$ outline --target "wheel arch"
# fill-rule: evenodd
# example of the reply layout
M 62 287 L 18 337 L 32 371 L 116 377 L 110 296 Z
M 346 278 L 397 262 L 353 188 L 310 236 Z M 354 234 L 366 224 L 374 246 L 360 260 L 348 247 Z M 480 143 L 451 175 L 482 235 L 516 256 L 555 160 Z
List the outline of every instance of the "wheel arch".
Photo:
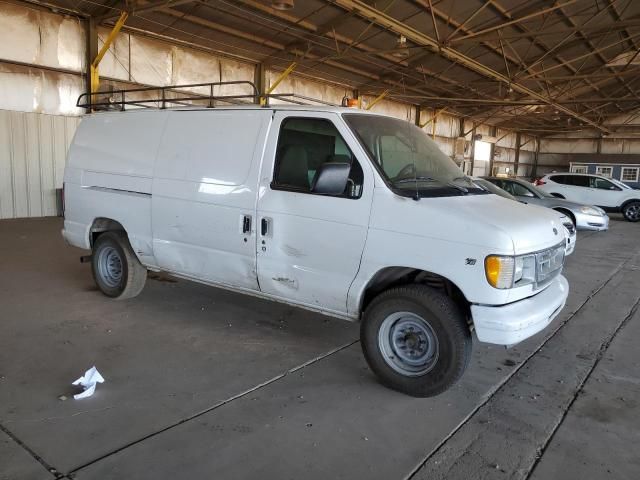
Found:
M 466 316 L 470 319 L 470 303 L 465 296 L 462 291 L 456 284 L 440 274 L 417 268 L 400 266 L 387 266 L 377 271 L 369 280 L 366 284 L 359 299 L 359 311 L 361 316 L 367 307 L 376 296 L 388 289 L 399 286 L 414 284 L 421 284 L 445 292 L 461 309 Z
M 640 202 L 640 198 L 632 198 L 627 200 L 620 206 L 620 210 L 622 210 L 629 204 L 633 202 Z
M 126 236 L 127 234 L 126 230 L 121 223 L 113 219 L 105 217 L 96 217 L 93 221 L 89 230 L 89 243 L 92 248 L 94 244 L 99 235 L 105 232 L 110 231 L 122 231 Z

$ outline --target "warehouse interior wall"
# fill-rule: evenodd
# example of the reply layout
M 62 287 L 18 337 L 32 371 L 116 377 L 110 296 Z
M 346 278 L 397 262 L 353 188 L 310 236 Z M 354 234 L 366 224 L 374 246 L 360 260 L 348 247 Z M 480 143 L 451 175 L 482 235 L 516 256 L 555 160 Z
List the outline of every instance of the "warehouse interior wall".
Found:
M 0 110 L 0 219 L 26 217 L 57 216 L 56 189 L 62 187 L 66 154 L 80 120 L 79 116 L 70 116 Z

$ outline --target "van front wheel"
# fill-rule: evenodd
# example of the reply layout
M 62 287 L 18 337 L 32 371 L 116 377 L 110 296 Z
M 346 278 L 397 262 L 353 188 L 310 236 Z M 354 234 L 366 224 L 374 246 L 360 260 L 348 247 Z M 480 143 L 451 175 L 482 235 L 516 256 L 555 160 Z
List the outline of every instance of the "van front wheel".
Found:
M 146 282 L 147 270 L 140 262 L 133 251 L 124 232 L 110 231 L 99 235 L 94 245 L 92 257 L 92 269 L 94 280 L 101 291 L 106 295 L 113 298 L 124 299 L 135 297 L 141 292 Z
M 462 376 L 471 356 L 471 335 L 463 314 L 451 298 L 443 293 L 422 285 L 410 285 L 390 289 L 373 300 L 365 312 L 361 327 L 361 344 L 366 359 L 370 367 L 385 386 L 416 397 L 428 397 L 437 395 L 448 389 Z

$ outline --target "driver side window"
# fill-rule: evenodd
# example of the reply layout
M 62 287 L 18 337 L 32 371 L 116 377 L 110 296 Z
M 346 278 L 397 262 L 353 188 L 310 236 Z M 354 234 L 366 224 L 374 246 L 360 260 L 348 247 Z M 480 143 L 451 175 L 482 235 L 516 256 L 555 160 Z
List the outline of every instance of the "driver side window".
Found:
M 300 193 L 314 193 L 312 189 L 321 166 L 325 164 L 347 164 L 351 166 L 345 190 L 340 194 L 335 196 L 355 199 L 361 196 L 364 177 L 362 169 L 360 165 L 333 123 L 327 119 L 311 118 L 298 118 L 292 117 L 284 120 L 281 125 L 276 153 L 274 178 L 271 185 L 273 189 L 292 191 Z

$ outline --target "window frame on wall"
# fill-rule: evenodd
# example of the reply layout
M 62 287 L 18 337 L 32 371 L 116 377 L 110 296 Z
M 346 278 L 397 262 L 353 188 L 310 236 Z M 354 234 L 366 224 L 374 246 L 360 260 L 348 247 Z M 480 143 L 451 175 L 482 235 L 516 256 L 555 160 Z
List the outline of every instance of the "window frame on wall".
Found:
M 606 178 L 613 178 L 613 166 L 605 165 L 597 165 L 596 168 L 596 174 L 602 176 Z M 608 169 L 610 173 L 606 174 L 601 171 L 604 169 Z
M 577 164 L 573 165 L 572 163 L 570 170 L 571 173 L 578 173 L 587 174 L 588 172 L 588 165 L 582 164 Z
M 639 179 L 640 175 L 640 167 L 634 167 L 622 166 L 621 168 L 620 177 L 620 181 L 625 182 L 637 183 Z M 635 170 L 635 178 L 631 180 L 632 179 L 624 179 L 624 176 L 625 170 Z

